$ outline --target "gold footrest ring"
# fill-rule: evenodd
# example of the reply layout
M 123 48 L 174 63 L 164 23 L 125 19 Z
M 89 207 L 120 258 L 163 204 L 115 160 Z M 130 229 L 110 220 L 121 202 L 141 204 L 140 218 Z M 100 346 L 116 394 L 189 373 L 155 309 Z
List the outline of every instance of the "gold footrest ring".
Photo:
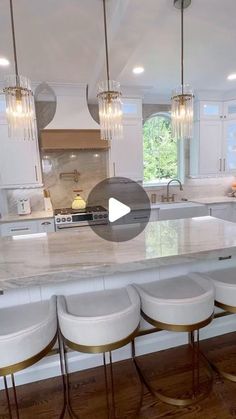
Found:
M 210 392 L 212 388 L 213 381 L 213 377 L 212 370 L 209 363 L 203 358 L 203 362 L 206 364 L 206 368 L 207 374 L 209 378 L 209 382 L 207 390 L 202 393 L 197 393 L 197 392 L 190 397 L 185 399 L 175 398 L 168 396 L 167 396 L 163 393 L 154 389 L 148 382 L 141 369 L 139 366 L 136 358 L 134 358 L 134 362 L 139 375 L 141 381 L 152 395 L 160 400 L 165 403 L 176 406 L 183 407 L 189 406 L 194 404 L 207 397 Z

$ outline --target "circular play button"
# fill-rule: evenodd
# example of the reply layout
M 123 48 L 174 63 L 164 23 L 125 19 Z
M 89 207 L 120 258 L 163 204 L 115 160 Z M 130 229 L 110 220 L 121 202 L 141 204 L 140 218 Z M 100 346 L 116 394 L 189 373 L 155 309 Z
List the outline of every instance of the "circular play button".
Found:
M 120 177 L 111 177 L 113 178 L 108 178 L 99 183 L 93 188 L 88 197 L 87 204 L 88 207 L 100 206 L 106 209 L 108 212 L 105 217 L 97 220 L 92 219 L 89 221 L 89 225 L 97 235 L 104 239 L 115 242 L 122 242 L 132 239 L 141 233 L 145 228 L 150 218 L 150 211 L 151 211 L 149 198 L 144 189 L 137 183 L 128 178 Z

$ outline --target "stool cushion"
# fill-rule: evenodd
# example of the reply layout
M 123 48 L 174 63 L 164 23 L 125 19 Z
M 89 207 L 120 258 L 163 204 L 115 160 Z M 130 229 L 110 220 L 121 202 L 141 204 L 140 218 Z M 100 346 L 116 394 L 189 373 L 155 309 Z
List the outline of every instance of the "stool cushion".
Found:
M 56 297 L 52 297 L 49 301 L 44 301 L 0 309 L 0 369 L 6 367 L 25 361 L 41 352 L 45 348 L 46 348 L 56 335 L 57 329 L 56 302 Z
M 220 303 L 234 307 L 236 307 L 236 268 L 227 268 L 216 271 L 206 272 L 207 278 L 211 280 L 215 288 L 215 300 Z
M 126 288 L 100 291 L 68 296 L 62 296 L 58 297 L 58 313 L 60 329 L 64 337 L 68 340 L 79 345 L 90 346 L 97 346 L 106 345 L 117 342 L 124 339 L 134 332 L 139 325 L 140 317 L 140 299 L 138 293 L 131 285 Z
M 211 282 L 194 273 L 188 275 L 165 279 L 145 284 L 135 286 L 139 293 L 141 298 L 141 306 L 143 313 L 153 320 L 170 325 L 192 325 L 205 320 L 212 315 L 214 308 L 214 289 Z

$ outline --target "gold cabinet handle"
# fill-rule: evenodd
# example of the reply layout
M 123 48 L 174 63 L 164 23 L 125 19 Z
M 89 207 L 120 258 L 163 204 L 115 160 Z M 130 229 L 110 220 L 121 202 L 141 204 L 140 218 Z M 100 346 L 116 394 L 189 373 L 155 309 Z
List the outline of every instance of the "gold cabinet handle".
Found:
M 116 165 L 114 161 L 113 163 L 113 175 L 115 178 L 116 174 Z
M 227 170 L 226 169 L 226 159 L 224 157 L 224 162 L 223 171 Z
M 219 171 L 221 172 L 222 170 L 222 159 L 221 158 L 219 159 L 220 163 Z
M 38 182 L 38 175 L 37 171 L 37 167 L 35 164 L 35 174 L 36 182 Z

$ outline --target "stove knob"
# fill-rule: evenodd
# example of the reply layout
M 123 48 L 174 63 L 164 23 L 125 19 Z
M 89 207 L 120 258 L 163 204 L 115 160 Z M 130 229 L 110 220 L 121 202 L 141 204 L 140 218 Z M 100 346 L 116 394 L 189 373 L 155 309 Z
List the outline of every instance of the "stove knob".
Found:
M 98 215 L 94 215 L 94 219 L 98 219 Z
M 60 223 L 61 219 L 60 218 L 56 218 L 56 222 L 59 223 Z
M 66 222 L 66 218 L 62 218 L 62 222 Z
M 67 222 L 71 222 L 71 217 L 67 217 Z
M 108 214 L 104 214 L 104 218 L 108 218 Z
M 99 218 L 102 219 L 103 217 L 102 213 L 101 215 L 100 213 Z

